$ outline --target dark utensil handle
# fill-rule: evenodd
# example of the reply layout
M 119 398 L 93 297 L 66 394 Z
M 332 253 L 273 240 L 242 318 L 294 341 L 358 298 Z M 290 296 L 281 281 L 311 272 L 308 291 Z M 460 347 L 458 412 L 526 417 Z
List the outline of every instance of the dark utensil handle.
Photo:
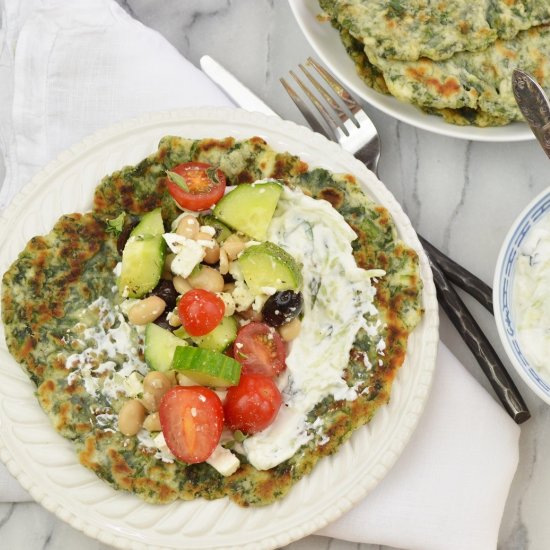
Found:
M 431 257 L 429 258 L 437 291 L 438 300 L 447 315 L 462 337 L 469 348 L 476 358 L 484 373 L 487 377 L 503 406 L 516 423 L 520 424 L 530 418 L 530 413 L 518 390 L 495 351 L 477 323 L 441 270 Z
M 432 259 L 435 261 L 447 279 L 472 296 L 492 314 L 494 315 L 492 291 L 491 287 L 476 276 L 447 256 L 426 240 L 423 236 L 418 235 L 423 246 Z

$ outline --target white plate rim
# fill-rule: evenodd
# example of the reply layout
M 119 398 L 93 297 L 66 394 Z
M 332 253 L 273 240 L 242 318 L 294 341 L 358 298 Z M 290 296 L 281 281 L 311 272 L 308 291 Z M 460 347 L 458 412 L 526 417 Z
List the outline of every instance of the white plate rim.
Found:
M 382 94 L 371 89 L 357 75 L 353 64 L 340 40 L 338 32 L 328 22 L 320 23 L 315 16 L 322 13 L 317 0 L 289 0 L 291 10 L 302 32 L 317 55 L 336 77 L 357 96 L 381 111 L 401 121 L 421 129 L 441 135 L 461 139 L 485 142 L 517 142 L 534 140 L 535 136 L 525 122 L 515 122 L 506 126 L 483 128 L 468 126 L 459 126 L 444 122 L 441 117 L 424 113 L 415 107 L 404 103 L 393 97 Z
M 22 428 L 10 418 L 5 405 L 19 392 L 28 400 L 29 415 L 44 416 L 32 393 L 32 385 L 19 368 L 14 372 L 15 361 L 7 353 L 3 337 L 0 343 L 0 353 L 3 359 L 0 365 L 0 425 L 6 428 L 0 432 L 0 457 L 10 471 L 37 502 L 77 529 L 105 543 L 121 548 L 212 548 L 217 547 L 246 548 L 271 548 L 284 545 L 310 534 L 342 515 L 369 492 L 386 474 L 403 451 L 419 421 L 432 384 L 438 341 L 438 312 L 435 290 L 427 260 L 409 220 L 391 194 L 376 177 L 351 155 L 323 137 L 291 122 L 231 108 L 200 108 L 153 113 L 120 123 L 100 131 L 66 151 L 40 171 L 16 197 L 0 217 L 0 244 L 10 243 L 13 238 L 13 229 L 29 220 L 29 206 L 60 178 L 60 173 L 69 172 L 90 152 L 112 147 L 125 136 L 137 138 L 151 128 L 177 126 L 204 137 L 212 136 L 200 133 L 219 126 L 231 126 L 239 137 L 244 137 L 248 127 L 259 129 L 259 134 L 270 142 L 278 136 L 301 144 L 302 150 L 291 150 L 294 154 L 307 157 L 308 152 L 316 148 L 324 154 L 319 156 L 319 164 L 325 159 L 330 163 L 342 162 L 356 175 L 363 186 L 389 210 L 403 239 L 418 251 L 424 285 L 423 302 L 425 317 L 409 340 L 409 355 L 419 354 L 420 361 L 407 360 L 409 364 L 401 370 L 395 383 L 391 403 L 379 411 L 372 422 L 360 434 L 356 433 L 335 456 L 323 459 L 310 476 L 306 476 L 306 486 L 314 483 L 323 463 L 332 464 L 334 457 L 353 457 L 354 447 L 381 423 L 395 420 L 397 424 L 390 441 L 381 450 L 382 459 L 370 470 L 354 476 L 348 494 L 342 494 L 325 509 L 306 514 L 298 526 L 295 522 L 288 528 L 280 524 L 274 533 L 263 536 L 263 525 L 256 540 L 248 534 L 246 541 L 231 536 L 213 545 L 202 537 L 187 539 L 179 529 L 176 538 L 158 544 L 150 540 L 151 534 L 156 535 L 155 525 L 136 530 L 117 519 L 106 518 L 102 527 L 93 522 L 91 511 L 87 516 L 77 513 L 61 498 L 74 498 L 74 494 L 64 486 L 52 492 L 44 480 L 35 478 L 23 460 L 23 454 L 30 452 L 27 447 L 15 444 L 17 430 Z M 96 490 L 108 489 L 113 495 L 113 499 L 127 503 L 128 498 L 137 500 L 136 507 L 150 506 L 133 497 L 112 490 L 96 478 Z M 285 509 L 298 495 L 303 479 L 284 500 L 272 506 L 271 511 Z M 400 381 L 414 375 L 414 387 L 403 410 L 398 407 L 401 397 L 409 389 Z M 3 271 L 16 256 L 2 245 L 0 253 L 0 267 Z M 50 444 L 59 443 L 60 437 L 52 430 L 44 435 Z M 246 510 L 248 522 L 254 520 L 264 508 Z M 200 501 L 201 506 L 217 509 L 219 501 Z M 243 509 L 233 506 L 229 511 L 238 517 Z M 80 477 L 85 470 L 73 457 Z M 61 196 L 54 196 L 51 208 L 57 208 L 55 201 L 64 200 Z M 179 502 L 178 506 L 191 506 L 197 502 L 187 503 Z M 392 420 L 393 411 L 399 416 Z M 63 440 L 62 445 L 71 444 Z

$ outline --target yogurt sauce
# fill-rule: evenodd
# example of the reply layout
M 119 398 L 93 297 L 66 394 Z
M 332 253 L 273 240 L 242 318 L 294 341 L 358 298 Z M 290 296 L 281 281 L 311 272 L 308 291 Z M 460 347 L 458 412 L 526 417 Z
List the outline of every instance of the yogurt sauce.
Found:
M 525 354 L 534 368 L 550 379 L 550 214 L 538 222 L 522 244 L 515 271 L 513 291 L 513 309 L 519 341 Z
M 362 328 L 376 337 L 380 324 L 379 320 L 367 324 L 365 315 L 376 319 L 377 311 L 373 303 L 375 289 L 371 284 L 371 278 L 385 274 L 382 270 L 367 271 L 358 267 L 353 256 L 351 243 L 357 236 L 340 214 L 326 201 L 313 199 L 302 193 L 284 187 L 276 212 L 268 231 L 267 239 L 285 249 L 302 265 L 303 283 L 302 291 L 304 302 L 302 327 L 299 337 L 293 342 L 286 361 L 287 369 L 279 380 L 284 402 L 276 420 L 269 428 L 244 440 L 244 449 L 248 459 L 255 468 L 262 470 L 272 468 L 295 454 L 299 447 L 313 437 L 315 426 L 307 425 L 307 414 L 316 403 L 331 395 L 337 400 L 342 399 L 353 400 L 357 398 L 356 388 L 350 388 L 342 377 L 349 360 L 349 354 L 357 333 Z

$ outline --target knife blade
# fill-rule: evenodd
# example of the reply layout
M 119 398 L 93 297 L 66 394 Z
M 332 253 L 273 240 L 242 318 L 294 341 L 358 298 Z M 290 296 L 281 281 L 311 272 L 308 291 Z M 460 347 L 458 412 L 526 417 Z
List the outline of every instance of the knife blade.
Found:
M 246 110 L 262 113 L 269 116 L 280 117 L 273 111 L 260 99 L 222 66 L 209 56 L 206 55 L 200 58 L 200 66 L 204 73 L 222 89 L 236 104 Z
M 517 105 L 528 123 L 533 133 L 539 142 L 547 156 L 550 158 L 550 101 L 544 90 L 532 76 L 524 71 L 519 69 L 514 69 L 512 77 L 512 88 Z

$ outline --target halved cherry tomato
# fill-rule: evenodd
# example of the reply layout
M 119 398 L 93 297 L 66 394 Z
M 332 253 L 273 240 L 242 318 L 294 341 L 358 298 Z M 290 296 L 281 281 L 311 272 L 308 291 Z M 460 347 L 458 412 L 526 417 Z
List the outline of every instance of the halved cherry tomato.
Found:
M 219 442 L 223 427 L 223 407 L 220 399 L 216 393 L 207 388 L 199 386 L 175 386 L 166 392 L 162 398 L 159 407 L 159 414 L 162 431 L 167 445 L 171 452 L 180 460 L 187 463 L 195 463 L 204 462 L 212 453 Z
M 272 378 L 259 374 L 242 374 L 238 385 L 229 388 L 223 405 L 226 425 L 233 430 L 240 430 L 245 433 L 252 434 L 267 428 L 275 419 L 282 403 L 281 394 Z
M 206 163 L 198 162 L 187 162 L 172 168 L 168 171 L 173 172 L 182 177 L 185 183 L 186 189 L 179 185 L 167 175 L 166 182 L 167 188 L 169 192 L 175 200 L 181 207 L 194 211 L 200 211 L 209 209 L 223 196 L 226 186 L 226 178 L 223 172 Z
M 285 369 L 286 350 L 285 345 L 282 339 L 274 329 L 263 323 L 257 322 L 252 322 L 240 328 L 234 343 L 234 357 L 242 366 L 242 374 L 257 373 L 272 377 L 276 376 Z
M 194 336 L 201 336 L 210 332 L 219 325 L 224 316 L 225 308 L 225 304 L 218 296 L 213 293 L 203 289 L 194 289 L 185 293 L 180 299 L 178 303 L 178 314 L 183 326 L 189 335 Z

